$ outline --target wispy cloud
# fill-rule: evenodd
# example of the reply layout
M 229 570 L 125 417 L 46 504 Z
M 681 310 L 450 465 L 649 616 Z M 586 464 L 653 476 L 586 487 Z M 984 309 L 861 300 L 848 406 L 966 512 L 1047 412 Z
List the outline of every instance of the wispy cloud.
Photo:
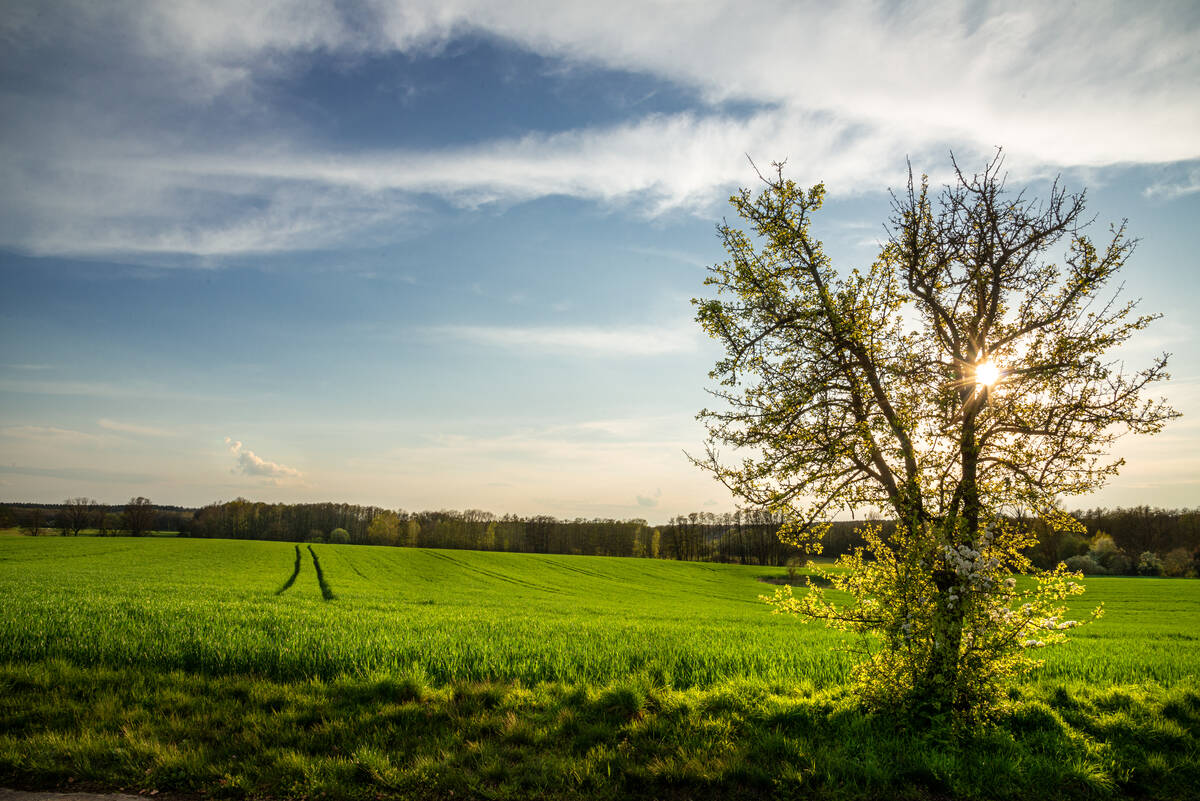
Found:
M 201 391 L 169 388 L 161 382 L 152 382 L 136 379 L 118 383 L 93 381 L 17 379 L 0 379 L 0 392 L 36 395 L 73 396 L 100 398 L 136 398 L 144 400 L 179 401 L 194 401 L 201 397 L 209 401 L 222 400 L 221 396 L 205 394 Z
M 118 397 L 133 394 L 133 389 L 105 383 L 74 381 L 58 381 L 50 380 L 42 381 L 23 379 L 2 379 L 0 383 L 0 392 L 77 396 Z
M 174 432 L 166 429 L 121 422 L 102 418 L 96 422 L 99 427 L 115 432 L 147 437 L 173 437 L 178 435 Z
M 1156 182 L 1144 190 L 1144 194 L 1148 197 L 1155 197 L 1170 200 L 1175 198 L 1200 192 L 1200 166 L 1195 166 L 1187 171 Z
M 583 352 L 590 356 L 626 357 L 631 356 L 654 356 L 696 350 L 698 338 L 694 332 L 683 328 L 631 327 L 627 328 L 565 327 L 440 326 L 429 330 L 434 334 L 473 343 L 513 349 L 541 352 Z
M 13 439 L 49 441 L 72 444 L 92 444 L 97 442 L 101 439 L 96 435 L 80 431 L 52 426 L 26 425 L 0 427 L 0 436 Z
M 278 481 L 290 479 L 302 479 L 302 473 L 298 470 L 278 463 L 265 460 L 259 457 L 252 451 L 244 447 L 242 442 L 226 437 L 225 442 L 231 453 L 237 457 L 236 467 L 230 472 L 253 476 L 262 477 Z
M 770 109 L 747 118 L 693 114 L 656 115 L 618 126 L 533 135 L 438 151 L 330 152 L 277 145 L 179 153 L 147 139 L 136 156 L 91 152 L 83 159 L 49 158 L 23 171 L 36 173 L 36 183 L 11 174 L 12 183 L 25 185 L 0 226 L 0 238 L 35 253 L 133 255 L 170 254 L 211 257 L 330 248 L 353 238 L 356 245 L 381 244 L 420 227 L 421 213 L 414 197 L 433 193 L 463 208 L 514 203 L 557 194 L 628 206 L 652 216 L 679 210 L 709 211 L 720 205 L 725 189 L 747 181 L 747 152 L 764 161 L 799 154 L 813 156 L 797 162 L 796 177 L 807 183 L 826 180 L 843 191 L 878 190 L 901 179 L 903 142 L 886 131 L 869 134 L 823 116 Z
M 158 477 L 147 474 L 123 472 L 92 468 L 46 468 L 0 465 L 0 473 L 76 481 L 91 481 L 105 483 L 114 483 L 144 485 L 151 483 Z
M 662 493 L 661 487 L 651 495 L 645 496 L 639 494 L 635 496 L 638 506 L 645 508 L 654 508 L 658 506 Z

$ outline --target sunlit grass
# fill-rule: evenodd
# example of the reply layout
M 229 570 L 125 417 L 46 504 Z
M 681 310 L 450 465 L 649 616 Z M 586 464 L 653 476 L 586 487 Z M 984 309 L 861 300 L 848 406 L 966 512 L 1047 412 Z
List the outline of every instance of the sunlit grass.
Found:
M 850 659 L 838 649 L 842 635 L 771 612 L 757 597 L 774 589 L 756 577 L 782 574 L 782 569 L 634 559 L 327 545 L 313 546 L 333 600 L 325 600 L 311 556 L 302 546 L 298 572 L 295 545 L 287 543 L 158 539 L 49 538 L 0 540 L 0 593 L 7 601 L 0 622 L 0 660 L 64 658 L 79 664 L 179 669 L 212 674 L 245 673 L 281 678 L 332 677 L 418 670 L 432 682 L 499 680 L 604 683 L 637 675 L 652 683 L 680 687 L 705 686 L 736 679 L 829 687 L 846 681 Z M 1200 581 L 1094 577 L 1075 607 L 1081 617 L 1102 600 L 1107 612 L 1099 621 L 1076 631 L 1065 645 L 1041 652 L 1047 664 L 1035 679 L 1101 682 L 1157 681 L 1165 685 L 1194 677 L 1200 654 Z
M 774 589 L 755 578 L 781 570 L 627 559 L 318 545 L 313 547 L 334 600 L 325 601 L 307 548 L 292 586 L 279 593 L 295 569 L 295 548 L 291 543 L 102 539 L 7 540 L 0 554 L 0 590 L 8 600 L 8 613 L 0 622 L 0 659 L 63 657 L 81 664 L 132 665 L 213 673 L 243 672 L 282 678 L 332 677 L 419 668 L 431 681 L 490 680 L 604 682 L 636 675 L 661 684 L 685 687 L 744 677 L 783 682 L 801 679 L 827 685 L 844 680 L 848 663 L 829 632 L 770 614 L 756 596 Z

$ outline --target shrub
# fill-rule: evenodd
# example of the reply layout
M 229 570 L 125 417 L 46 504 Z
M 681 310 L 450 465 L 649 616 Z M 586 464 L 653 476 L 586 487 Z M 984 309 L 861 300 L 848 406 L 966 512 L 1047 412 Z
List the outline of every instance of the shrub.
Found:
M 942 545 L 944 533 L 932 525 L 898 526 L 886 539 L 879 524 L 859 529 L 867 545 L 839 558 L 837 564 L 845 570 L 834 572 L 810 564 L 811 571 L 841 597 L 836 598 L 815 581 L 809 581 L 803 596 L 796 597 L 791 586 L 780 587 L 773 596 L 761 596 L 779 612 L 795 613 L 844 631 L 876 633 L 885 642 L 882 648 L 864 637 L 854 674 L 858 692 L 869 705 L 931 720 L 948 713 L 969 715 L 988 712 L 999 699 L 1002 684 L 1040 663 L 1026 653 L 1063 640 L 1067 631 L 1085 621 L 1065 619 L 1063 600 L 1084 590 L 1073 580 L 1079 576 L 1060 565 L 1054 571 L 1034 573 L 1032 585 L 1018 586 L 1013 575 L 1033 571 L 1026 553 L 1037 540 L 1025 529 L 1002 520 L 990 521 L 976 542 L 979 547 Z M 948 568 L 932 575 L 916 567 L 924 554 L 936 554 Z M 855 599 L 847 605 L 843 593 Z
M 1107 573 L 1113 575 L 1132 575 L 1136 573 L 1136 565 L 1133 559 L 1123 553 L 1119 553 L 1109 558 L 1104 566 Z
M 1091 555 L 1076 555 L 1068 558 L 1065 563 L 1068 570 L 1081 572 L 1087 575 L 1104 575 L 1107 571 L 1094 560 Z
M 328 542 L 334 544 L 348 544 L 350 540 L 349 533 L 343 528 L 336 528 L 329 533 Z
M 1145 551 L 1140 556 L 1138 561 L 1137 570 L 1138 574 L 1144 576 L 1157 576 L 1162 575 L 1164 568 L 1162 560 L 1154 553 L 1150 551 Z
M 1162 573 L 1167 576 L 1178 577 L 1184 577 L 1195 575 L 1195 571 L 1192 556 L 1186 549 L 1181 547 L 1173 550 L 1166 554 L 1162 561 Z
M 1069 532 L 1062 534 L 1056 548 L 1057 561 L 1064 561 L 1072 556 L 1083 555 L 1087 553 L 1089 548 L 1089 540 L 1083 535 L 1073 532 Z
M 1112 568 L 1117 567 L 1124 554 L 1111 536 L 1103 532 L 1099 532 L 1093 537 L 1088 554 L 1096 563 L 1110 572 L 1120 572 Z

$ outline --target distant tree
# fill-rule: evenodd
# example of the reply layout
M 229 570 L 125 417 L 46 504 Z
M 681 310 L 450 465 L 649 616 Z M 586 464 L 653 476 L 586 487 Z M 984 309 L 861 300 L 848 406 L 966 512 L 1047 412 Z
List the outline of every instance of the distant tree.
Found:
M 94 508 L 98 502 L 85 497 L 68 498 L 64 503 L 61 519 L 64 524 L 64 530 L 69 532 L 77 537 L 81 530 L 88 527 L 94 518 Z
M 350 541 L 350 536 L 347 530 L 343 528 L 335 528 L 329 533 L 328 542 L 332 544 L 348 544 Z
M 400 537 L 400 519 L 395 512 L 385 510 L 376 515 L 368 526 L 367 535 L 367 543 L 377 545 L 397 545 Z
M 1191 557 L 1186 548 L 1175 548 L 1166 554 L 1162 561 L 1164 575 L 1175 577 L 1184 577 L 1193 574 L 1194 570 Z
M 22 532 L 29 536 L 39 536 L 42 532 L 44 516 L 42 508 L 34 507 L 25 515 L 25 522 L 22 526 Z
M 1068 570 L 1077 572 L 1087 575 L 1103 575 L 1107 573 L 1107 570 L 1096 562 L 1090 554 L 1080 554 L 1082 555 L 1071 556 L 1065 560 L 1065 566 Z
M 123 519 L 123 527 L 132 536 L 142 536 L 150 532 L 155 516 L 155 510 L 149 499 L 140 496 L 135 498 L 131 498 L 124 508 Z
M 1129 557 L 1117 545 L 1112 537 L 1105 533 L 1099 531 L 1093 538 L 1087 555 L 1107 573 L 1119 575 L 1129 572 L 1132 566 Z
M 726 349 L 711 373 L 722 408 L 700 412 L 709 432 L 707 455 L 696 461 L 748 504 L 788 515 L 781 536 L 811 552 L 837 510 L 885 509 L 896 522 L 894 528 L 864 527 L 867 550 L 841 558 L 845 569 L 826 578 L 851 601 L 827 598 L 818 586 L 797 599 L 781 588 L 776 607 L 868 635 L 856 675 L 864 699 L 882 705 L 971 714 L 993 703 L 1005 678 L 1034 664 L 1025 652 L 1063 637 L 1063 596 L 1080 590 L 1065 571 L 1039 574 L 1031 591 L 1007 581 L 1009 573 L 1030 571 L 1031 530 L 1013 523 L 1015 511 L 1032 510 L 1055 528 L 1082 527 L 1059 511 L 1059 496 L 1089 493 L 1116 473 L 1122 461 L 1106 456 L 1115 438 L 1125 431 L 1153 433 L 1177 413 L 1145 395 L 1150 385 L 1166 377 L 1166 353 L 1134 374 L 1114 366 L 1108 353 L 1155 318 L 1133 314 L 1137 303 L 1109 300 L 1110 284 L 1134 249 L 1122 225 L 1099 245 L 1086 236 L 1085 201 L 1054 184 L 1044 201 L 1006 192 L 1000 155 L 973 177 L 956 168 L 952 184 L 932 198 L 926 180 L 909 179 L 907 191 L 895 197 L 889 237 L 873 265 L 839 275 L 810 229 L 825 196 L 824 185 L 803 191 L 776 166 L 757 195 L 746 188 L 730 200 L 752 231 L 718 226 L 729 260 L 710 269 L 717 297 L 696 300 L 699 324 Z M 1066 253 L 1058 263 L 1046 255 L 1061 242 Z M 717 449 L 734 448 L 738 460 L 725 463 Z

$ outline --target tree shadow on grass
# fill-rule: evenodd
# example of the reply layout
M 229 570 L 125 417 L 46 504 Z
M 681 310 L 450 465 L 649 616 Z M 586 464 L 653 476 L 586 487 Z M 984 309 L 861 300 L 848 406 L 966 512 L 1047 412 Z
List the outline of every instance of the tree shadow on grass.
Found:
M 706 689 L 675 690 L 633 680 L 602 688 L 463 682 L 435 688 L 418 675 L 285 683 L 247 677 L 207 678 L 190 674 L 79 668 L 57 662 L 0 667 L 0 784 L 38 789 L 87 787 L 233 798 L 296 797 L 376 800 L 382 798 L 699 798 L 1088 798 L 1129 795 L 1153 798 L 1196 798 L 1200 782 L 1200 696 L 1193 690 L 1138 687 L 1093 691 L 1086 688 L 1022 688 L 993 725 L 970 733 L 915 728 L 887 716 L 864 713 L 844 690 L 780 692 L 778 688 L 743 681 Z

